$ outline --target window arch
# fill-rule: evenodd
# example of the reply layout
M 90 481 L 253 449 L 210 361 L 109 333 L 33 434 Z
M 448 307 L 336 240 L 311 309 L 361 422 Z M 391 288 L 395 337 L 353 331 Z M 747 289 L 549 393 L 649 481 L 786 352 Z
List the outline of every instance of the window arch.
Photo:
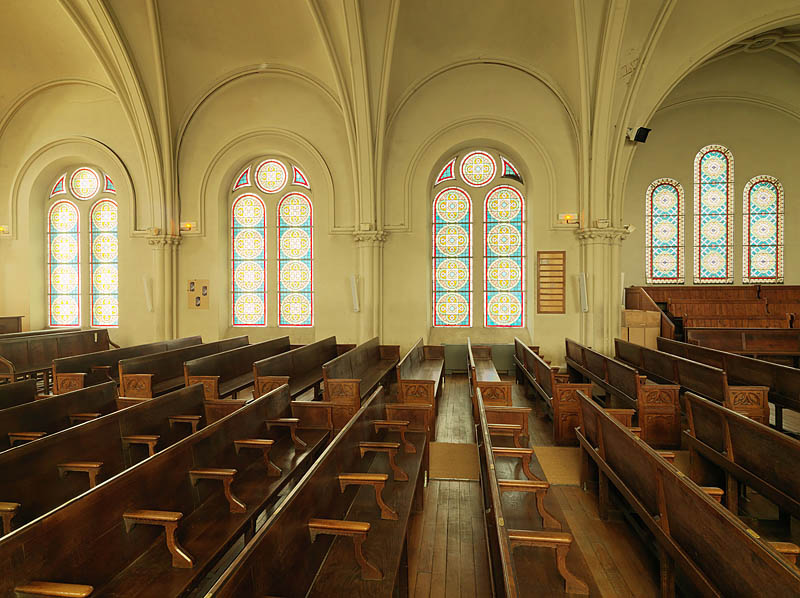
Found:
M 783 229 L 784 211 L 784 194 L 782 184 L 775 178 L 764 174 L 753 178 L 746 184 L 743 194 L 743 283 L 783 283 L 783 253 L 784 233 Z
M 671 178 L 661 178 L 652 182 L 646 192 L 645 240 L 646 256 L 646 284 L 684 284 L 684 190 L 680 183 Z
M 119 251 L 118 228 L 118 207 L 116 202 L 110 199 L 102 199 L 94 204 L 90 213 L 90 266 L 91 276 L 90 295 L 92 327 L 117 327 L 119 323 L 119 276 L 118 259 Z
M 485 326 L 490 327 L 523 327 L 525 298 L 525 254 L 524 199 L 521 192 L 508 185 L 500 185 L 488 192 L 484 204 L 484 289 Z
M 80 214 L 76 204 L 68 200 L 59 200 L 52 205 L 48 213 L 48 298 L 49 326 L 54 327 L 79 327 L 81 323 L 80 249 Z
M 313 210 L 311 200 L 306 194 L 299 192 L 289 192 L 278 203 L 278 261 L 279 283 L 279 326 L 313 326 Z
M 231 208 L 232 250 L 232 288 L 233 326 L 266 326 L 266 209 L 264 203 L 259 196 L 251 193 L 244 193 L 235 199 Z
M 472 325 L 472 201 L 468 194 L 459 187 L 448 187 L 437 193 L 433 203 L 433 326 L 467 327 Z
M 733 194 L 734 172 L 733 156 L 727 148 L 719 145 L 710 145 L 701 149 L 696 156 L 694 166 L 694 190 L 695 218 L 694 241 L 694 283 L 733 283 Z

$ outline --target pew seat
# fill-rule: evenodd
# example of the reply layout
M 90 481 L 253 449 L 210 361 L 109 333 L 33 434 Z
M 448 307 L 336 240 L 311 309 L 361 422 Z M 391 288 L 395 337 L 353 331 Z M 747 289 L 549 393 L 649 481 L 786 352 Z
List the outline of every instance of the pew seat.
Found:
M 424 345 L 421 337 L 405 355 L 397 365 L 398 395 L 400 401 L 409 403 L 414 402 L 432 405 L 435 413 L 437 409 L 444 382 L 444 348 L 440 346 Z

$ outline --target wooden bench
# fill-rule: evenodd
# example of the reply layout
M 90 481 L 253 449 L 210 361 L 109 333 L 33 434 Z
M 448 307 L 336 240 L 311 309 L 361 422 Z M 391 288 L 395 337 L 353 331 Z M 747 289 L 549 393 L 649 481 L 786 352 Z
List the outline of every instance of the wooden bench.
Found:
M 188 389 L 182 389 L 152 400 L 141 401 L 138 405 L 123 409 L 4 452 L 0 453 L 0 502 L 19 504 L 13 526 L 18 527 L 63 504 L 99 482 L 115 475 L 191 434 L 205 422 L 202 388 L 197 386 Z M 113 382 L 105 385 L 114 387 Z
M 425 434 L 408 432 L 403 439 L 396 430 L 387 430 L 383 388 L 379 387 L 335 437 L 325 452 L 208 592 L 207 597 L 261 598 L 265 596 L 302 596 L 319 597 L 350 596 L 389 597 L 408 593 L 407 538 L 411 510 L 421 510 L 424 462 L 428 451 Z M 315 402 L 294 402 L 304 409 L 315 409 Z
M 684 318 L 688 316 L 696 317 L 707 316 L 767 316 L 767 303 L 765 299 L 729 299 L 723 300 L 701 299 L 671 299 L 667 300 L 667 311 L 674 316 Z
M 544 501 L 550 485 L 547 481 L 537 478 L 523 460 L 524 479 L 517 479 L 497 462 L 497 458 L 522 456 L 524 450 L 534 451 L 518 447 L 510 448 L 496 445 L 493 440 L 492 424 L 489 420 L 489 407 L 483 401 L 481 390 L 476 389 L 478 415 L 480 478 L 494 592 L 496 596 L 514 597 L 528 595 L 534 586 L 538 595 L 558 595 L 565 591 L 570 594 L 589 595 L 589 587 L 573 573 L 567 562 L 573 539 L 571 534 L 563 531 L 561 522 L 547 510 Z M 522 565 L 520 559 L 537 548 L 554 550 L 558 580 L 541 576 L 541 572 Z M 534 509 L 524 504 L 526 499 L 502 500 L 511 493 L 532 497 L 538 517 L 530 517 Z M 537 556 L 541 559 L 541 551 L 536 551 Z
M 38 398 L 37 385 L 35 380 L 22 380 L 24 381 L 0 384 L 0 411 L 20 405 L 31 402 Z
M 579 393 L 583 425 L 577 432 L 582 451 L 592 465 L 585 475 L 597 480 L 600 517 L 605 518 L 610 510 L 613 486 L 631 511 L 636 514 L 655 543 L 660 564 L 661 597 L 675 596 L 676 579 L 681 581 L 684 596 L 792 596 L 800 594 L 800 571 L 792 565 L 771 545 L 729 512 L 704 490 L 676 469 L 583 393 Z
M 706 285 L 702 286 L 678 286 L 667 285 L 663 286 L 651 286 L 639 287 L 658 303 L 665 303 L 671 299 L 728 301 L 729 300 L 752 300 L 759 299 L 759 287 L 755 285 L 739 286 Z
M 0 339 L 0 380 L 14 381 L 29 378 L 41 378 L 44 392 L 49 394 L 52 375 L 52 362 L 57 358 L 109 350 L 110 346 L 117 347 L 109 338 L 107 329 L 99 329 L 15 337 Z
M 723 328 L 791 328 L 791 318 L 789 314 L 784 314 L 780 315 L 744 316 L 688 316 L 683 318 L 683 324 L 684 328 L 696 328 L 700 327 Z
M 559 445 L 578 443 L 574 433 L 574 428 L 578 425 L 579 413 L 576 393 L 580 390 L 591 395 L 591 384 L 571 380 L 569 373 L 559 373 L 558 367 L 552 367 L 517 338 L 515 338 L 515 364 L 523 379 L 527 381 L 544 402 L 553 421 L 553 430 L 554 442 Z M 523 360 L 519 361 L 516 355 L 516 349 L 523 355 Z
M 477 405 L 475 397 L 475 390 L 480 389 L 485 403 L 489 405 L 512 406 L 512 381 L 502 381 L 492 360 L 492 351 L 490 346 L 473 346 L 469 337 L 467 343 L 468 368 L 470 384 L 470 389 L 473 405 L 473 413 L 477 414 Z
M 257 517 L 274 503 L 311 465 L 328 437 L 327 431 L 304 431 L 297 444 L 292 439 L 289 425 L 282 425 L 291 412 L 288 389 L 284 386 L 146 459 L 11 534 L 0 543 L 0 596 L 13 596 L 15 588 L 34 582 L 69 582 L 93 587 L 95 596 L 166 597 L 184 595 L 208 574 L 236 541 L 251 538 Z M 254 440 L 272 441 L 268 449 Z
M 684 433 L 691 455 L 691 478 L 701 485 L 718 485 L 725 489 L 725 503 L 729 510 L 738 515 L 740 484 L 749 486 L 778 506 L 785 519 L 790 515 L 800 518 L 800 442 L 715 403 L 688 392 L 685 397 L 689 427 Z
M 248 336 L 241 336 L 230 339 L 173 349 L 151 354 L 119 360 L 120 393 L 127 397 L 140 398 L 151 398 L 183 387 L 185 383 L 183 364 L 187 361 L 248 345 Z
M 230 396 L 235 399 L 238 393 L 254 384 L 253 369 L 253 363 L 290 350 L 291 346 L 288 336 L 278 338 L 233 349 L 185 362 L 184 366 L 185 386 L 199 383 L 203 385 L 207 400 L 218 400 Z
M 380 345 L 376 337 L 339 356 L 323 365 L 324 400 L 334 404 L 334 426 L 337 430 L 342 428 L 360 408 L 362 400 L 367 398 L 380 384 L 388 387 L 387 375 L 393 371 L 399 360 L 399 345 Z
M 641 438 L 651 446 L 661 448 L 679 448 L 681 440 L 681 431 L 680 386 L 672 384 L 656 384 L 644 377 L 633 367 L 601 354 L 570 339 L 565 339 L 567 367 L 575 371 L 579 376 L 596 384 L 612 397 L 619 400 L 626 406 L 636 410 L 637 417 L 636 424 L 641 430 Z
M 444 384 L 444 347 L 440 345 L 424 345 L 421 337 L 399 362 L 397 366 L 398 394 L 398 401 L 408 403 L 419 403 L 433 406 L 434 411 L 438 410 L 438 404 Z
M 631 343 L 620 339 L 615 339 L 615 355 L 617 359 L 634 367 L 640 372 L 657 381 L 669 384 L 679 384 L 683 391 L 691 391 L 722 404 L 727 407 L 763 423 L 769 424 L 768 387 L 759 385 L 749 386 L 729 385 L 727 376 L 724 370 Z
M 113 380 L 119 384 L 119 372 L 118 365 L 121 360 L 145 355 L 149 355 L 186 347 L 200 345 L 202 341 L 200 335 L 172 340 L 150 343 L 80 355 L 55 359 L 52 366 L 53 370 L 54 392 L 58 394 L 68 392 L 106 381 Z
M 740 329 L 693 328 L 684 330 L 686 342 L 697 345 L 752 357 L 766 359 L 797 367 L 800 363 L 800 330 L 794 329 Z
M 255 395 L 260 396 L 284 384 L 289 384 L 290 393 L 293 398 L 298 396 L 313 388 L 315 401 L 321 398 L 321 384 L 323 380 L 323 365 L 357 346 L 350 344 L 337 344 L 336 337 L 332 336 L 314 343 L 285 352 L 253 363 Z

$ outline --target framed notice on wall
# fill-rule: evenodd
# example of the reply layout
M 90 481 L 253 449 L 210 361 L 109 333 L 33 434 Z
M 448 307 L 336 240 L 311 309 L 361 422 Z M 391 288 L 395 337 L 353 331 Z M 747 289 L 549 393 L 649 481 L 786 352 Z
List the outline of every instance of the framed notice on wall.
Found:
M 537 314 L 565 314 L 565 269 L 566 251 L 537 251 Z
M 205 310 L 209 309 L 209 281 L 206 279 L 189 279 L 187 288 L 188 296 L 188 309 L 200 309 Z

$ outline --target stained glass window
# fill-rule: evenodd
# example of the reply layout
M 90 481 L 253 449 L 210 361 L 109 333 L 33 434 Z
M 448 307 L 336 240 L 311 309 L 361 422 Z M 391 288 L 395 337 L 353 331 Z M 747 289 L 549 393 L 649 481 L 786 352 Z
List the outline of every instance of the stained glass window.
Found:
M 232 242 L 232 286 L 233 326 L 266 326 L 266 212 L 264 202 L 255 194 L 242 194 L 234 201 L 231 210 Z
M 286 166 L 280 160 L 270 159 L 262 162 L 256 167 L 255 174 L 255 183 L 260 190 L 270 194 L 280 192 L 287 185 L 288 174 Z
M 119 323 L 119 280 L 118 257 L 119 252 L 118 233 L 118 206 L 112 199 L 102 199 L 93 206 L 90 215 L 90 238 L 91 258 L 90 262 L 91 280 L 90 292 L 91 302 L 92 326 L 99 327 L 117 327 Z
M 783 283 L 783 253 L 784 233 L 783 229 L 784 211 L 784 196 L 782 184 L 774 177 L 763 175 L 752 178 L 746 185 L 743 194 L 743 283 Z
M 79 327 L 81 323 L 80 316 L 80 279 L 79 212 L 76 205 L 66 200 L 59 200 L 52 205 L 48 214 L 48 291 L 49 323 L 50 327 Z
M 460 170 L 461 176 L 466 183 L 473 187 L 480 187 L 489 183 L 494 177 L 497 169 L 495 160 L 491 155 L 484 151 L 474 151 L 467 154 L 463 159 L 460 166 Z
M 66 173 L 61 175 L 54 185 L 50 193 L 50 197 L 57 195 L 66 193 L 65 183 L 66 177 Z
M 433 326 L 472 326 L 472 203 L 468 194 L 460 187 L 448 187 L 437 193 L 433 203 Z
M 694 171 L 695 184 L 694 283 L 733 283 L 733 191 L 734 173 L 733 156 L 727 148 L 717 145 L 709 145 L 700 150 L 695 158 Z
M 303 172 L 297 167 L 293 165 L 292 168 L 293 175 L 292 182 L 294 184 L 305 188 L 310 190 L 310 184 L 307 178 Z
M 313 211 L 311 201 L 307 195 L 299 192 L 290 192 L 283 197 L 278 205 L 278 232 L 279 254 L 278 260 L 279 280 L 279 326 L 313 326 Z
M 89 200 L 96 196 L 100 189 L 100 176 L 94 169 L 83 167 L 74 171 L 70 179 L 70 190 L 74 197 L 81 200 Z
M 524 201 L 522 194 L 516 188 L 506 185 L 494 187 L 487 195 L 484 205 L 484 269 L 485 273 L 484 294 L 485 326 L 490 327 L 520 327 L 524 324 L 525 283 L 523 274 L 525 270 Z
M 250 172 L 251 168 L 248 165 L 237 178 L 233 188 L 234 191 L 238 189 L 243 187 L 250 186 Z
M 646 262 L 646 284 L 684 284 L 684 191 L 679 182 L 669 178 L 655 180 L 648 188 L 646 194 L 645 236 Z
M 506 178 L 510 178 L 518 181 L 523 183 L 521 175 L 516 167 L 505 157 L 501 156 L 501 177 Z
M 455 179 L 455 165 L 457 157 L 453 157 L 442 169 L 434 182 L 434 186 L 446 181 Z

